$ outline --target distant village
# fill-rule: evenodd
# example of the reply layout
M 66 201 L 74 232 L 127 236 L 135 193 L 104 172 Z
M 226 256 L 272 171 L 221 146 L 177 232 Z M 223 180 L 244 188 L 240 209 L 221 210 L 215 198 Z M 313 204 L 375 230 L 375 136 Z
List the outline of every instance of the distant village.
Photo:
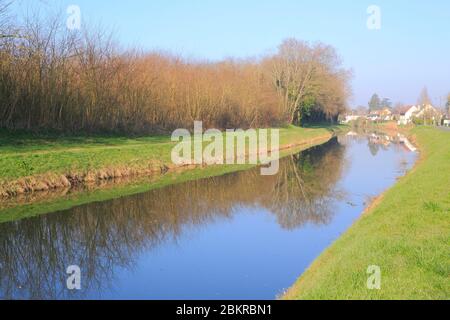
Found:
M 370 100 L 368 108 L 360 107 L 351 111 L 340 118 L 340 123 L 347 124 L 357 122 L 375 122 L 377 123 L 391 121 L 396 121 L 398 125 L 407 125 L 411 124 L 422 125 L 430 125 L 450 127 L 450 94 L 445 108 L 440 108 L 433 106 L 425 88 L 419 99 L 419 103 L 415 105 L 402 105 L 400 104 L 392 107 L 388 99 L 379 99 L 378 95 L 374 94 Z

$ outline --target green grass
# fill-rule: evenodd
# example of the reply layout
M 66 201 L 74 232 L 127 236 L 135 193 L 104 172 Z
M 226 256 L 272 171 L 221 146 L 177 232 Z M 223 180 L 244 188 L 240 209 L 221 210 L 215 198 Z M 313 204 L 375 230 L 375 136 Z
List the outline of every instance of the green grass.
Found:
M 49 173 L 63 174 L 72 171 L 81 172 L 113 166 L 126 164 L 137 168 L 152 159 L 159 159 L 163 161 L 170 161 L 170 149 L 173 145 L 169 137 L 164 136 L 131 138 L 113 136 L 75 137 L 33 136 L 26 134 L 15 135 L 10 133 L 1 134 L 0 143 L 0 180 L 6 181 L 27 176 Z
M 49 173 L 62 174 L 70 172 L 82 172 L 124 165 L 128 167 L 139 168 L 146 167 L 152 160 L 170 164 L 171 151 L 175 143 L 171 141 L 169 136 L 158 136 L 129 138 L 116 136 L 72 137 L 59 137 L 50 135 L 44 136 L 34 136 L 27 134 L 16 134 L 0 132 L 0 182 L 13 180 L 24 177 Z M 300 128 L 292 126 L 280 129 L 280 141 L 281 145 L 296 143 L 322 136 L 331 130 L 335 130 L 340 127 L 324 126 L 317 128 Z
M 74 137 L 62 138 L 47 136 L 31 137 L 27 135 L 11 135 L 3 134 L 0 139 L 2 143 L 0 149 L 11 158 L 18 157 L 24 159 L 38 169 L 34 173 L 45 173 L 48 167 L 55 167 L 62 173 L 70 169 L 83 170 L 89 169 L 83 161 L 76 161 L 79 159 L 94 158 L 99 167 L 107 166 L 112 163 L 129 164 L 126 159 L 132 158 L 129 154 L 135 154 L 135 161 L 146 162 L 150 159 L 155 159 L 162 153 L 169 153 L 173 144 L 168 137 L 143 137 L 139 138 L 107 137 Z M 25 198 L 2 200 L 0 204 L 0 223 L 67 209 L 76 206 L 88 203 L 107 200 L 143 192 L 173 184 L 208 177 L 221 175 L 250 168 L 254 165 L 228 165 L 224 166 L 210 166 L 203 168 L 198 168 L 181 172 L 176 172 L 152 178 L 145 177 L 133 179 L 117 184 L 111 183 L 104 187 L 93 186 L 87 190 L 79 189 L 72 190 L 68 193 L 53 192 L 33 195 L 29 199 Z M 323 137 L 322 143 L 330 138 L 332 133 L 337 133 L 346 128 L 341 126 L 323 126 L 315 128 L 300 128 L 291 126 L 280 130 L 281 145 L 297 143 L 306 143 L 302 146 L 281 152 L 281 157 L 311 146 L 309 142 L 317 138 Z M 41 167 L 37 161 L 32 162 L 36 152 L 39 156 L 43 153 L 51 163 Z M 116 153 L 126 155 L 115 159 L 111 159 L 110 148 L 116 148 Z M 61 154 L 66 154 L 66 157 L 60 158 Z M 0 160 L 5 162 L 2 154 Z M 165 154 L 163 159 L 169 160 Z
M 172 173 L 164 175 L 157 179 L 139 178 L 123 183 L 116 184 L 112 183 L 107 186 L 94 187 L 90 189 L 75 189 L 68 193 L 61 194 L 55 193 L 53 197 L 46 197 L 48 194 L 40 199 L 29 202 L 24 204 L 22 199 L 18 200 L 12 199 L 0 205 L 0 223 L 9 222 L 40 215 L 69 209 L 73 207 L 95 202 L 100 202 L 145 192 L 170 185 L 213 176 L 218 176 L 237 171 L 249 169 L 253 165 L 231 165 L 229 166 L 211 166 L 200 169 L 195 169 L 177 173 Z
M 286 294 L 284 299 L 450 299 L 450 257 L 449 253 L 450 235 L 450 133 L 429 127 L 418 127 L 410 131 L 416 138 L 421 150 L 421 158 L 415 168 L 386 193 L 377 205 L 371 209 L 317 259 Z M 366 285 L 368 277 L 367 270 L 369 265 L 378 265 L 381 269 L 381 290 L 369 290 Z

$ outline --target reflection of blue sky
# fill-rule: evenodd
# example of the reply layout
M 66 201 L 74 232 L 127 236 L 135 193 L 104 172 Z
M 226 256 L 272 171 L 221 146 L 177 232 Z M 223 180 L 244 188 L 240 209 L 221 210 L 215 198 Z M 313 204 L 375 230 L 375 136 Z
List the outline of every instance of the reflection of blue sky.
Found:
M 368 196 L 375 196 L 394 183 L 399 171 L 401 160 L 406 159 L 412 165 L 415 155 L 392 144 L 387 149 L 380 149 L 375 157 L 370 153 L 366 139 L 347 141 L 346 153 L 347 165 L 336 189 L 345 191 L 346 196 L 341 200 L 334 200 L 331 206 L 334 214 L 331 222 L 327 225 L 308 225 L 289 231 L 280 227 L 275 215 L 261 208 L 236 207 L 234 215 L 230 218 L 219 218 L 205 225 L 195 226 L 188 225 L 183 227 L 182 235 L 174 241 L 169 241 L 154 250 L 142 252 L 135 261 L 133 271 L 116 269 L 115 292 L 103 293 L 102 298 L 155 298 L 159 299 L 172 298 L 188 299 L 207 298 L 219 299 L 234 298 L 271 299 L 283 289 L 289 287 L 306 267 L 329 245 L 355 221 L 363 210 Z
M 375 1 L 333 0 L 309 1 L 290 0 L 270 1 L 253 0 L 243 1 L 238 0 L 220 1 L 195 0 L 191 1 L 177 0 L 163 1 L 132 0 L 134 1 L 110 0 L 53 0 L 39 3 L 51 3 L 53 7 L 65 8 L 70 4 L 80 5 L 84 20 L 100 22 L 103 26 L 117 30 L 119 41 L 125 45 L 138 45 L 143 48 L 168 50 L 188 56 L 212 59 L 218 59 L 229 56 L 238 57 L 259 56 L 276 47 L 284 38 L 293 37 L 313 41 L 322 41 L 333 45 L 339 50 L 347 66 L 353 68 L 355 75 L 354 84 L 355 104 L 366 104 L 373 92 L 377 92 L 382 96 L 406 103 L 415 103 L 422 87 L 426 84 L 435 103 L 450 90 L 450 60 L 447 55 L 450 50 L 450 1 L 379 0 Z M 380 31 L 369 31 L 366 26 L 368 6 L 373 4 L 380 6 L 382 13 L 382 27 Z M 23 3 L 38 3 L 34 0 L 18 2 Z
M 34 297 L 87 298 L 148 298 L 161 299 L 174 298 L 195 299 L 199 298 L 272 299 L 285 288 L 289 287 L 313 260 L 357 219 L 366 205 L 367 198 L 378 194 L 394 183 L 406 159 L 411 167 L 415 154 L 393 143 L 373 154 L 369 149 L 367 137 L 343 137 L 282 160 L 279 175 L 274 177 L 261 177 L 257 168 L 224 176 L 184 183 L 112 200 L 87 204 L 67 210 L 0 224 L 0 242 L 5 246 L 0 251 L 0 296 L 21 298 Z M 79 264 L 82 272 L 82 292 L 69 292 L 65 287 L 67 265 Z

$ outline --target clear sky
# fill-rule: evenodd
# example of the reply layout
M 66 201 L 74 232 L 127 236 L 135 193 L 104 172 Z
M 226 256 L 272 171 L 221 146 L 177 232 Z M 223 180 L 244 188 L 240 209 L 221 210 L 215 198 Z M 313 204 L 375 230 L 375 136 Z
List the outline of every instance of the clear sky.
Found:
M 367 105 L 372 93 L 377 92 L 380 96 L 389 98 L 394 102 L 415 103 L 423 87 L 427 86 L 434 103 L 438 106 L 450 90 L 450 0 L 426 0 L 319 0 L 313 1 L 291 0 L 214 0 L 41 0 L 41 6 L 63 9 L 70 5 L 78 5 L 81 10 L 82 23 L 99 23 L 105 27 L 114 29 L 120 42 L 125 45 L 136 46 L 149 50 L 156 49 L 166 50 L 188 57 L 203 58 L 216 60 L 226 57 L 237 57 L 242 58 L 262 55 L 273 51 L 284 38 L 292 37 L 312 41 L 322 41 L 336 47 L 346 66 L 354 71 L 352 105 Z M 370 5 L 377 5 L 381 10 L 381 30 L 369 30 L 367 23 L 369 16 L 367 10 Z M 20 0 L 15 9 L 19 14 L 28 3 L 36 0 Z

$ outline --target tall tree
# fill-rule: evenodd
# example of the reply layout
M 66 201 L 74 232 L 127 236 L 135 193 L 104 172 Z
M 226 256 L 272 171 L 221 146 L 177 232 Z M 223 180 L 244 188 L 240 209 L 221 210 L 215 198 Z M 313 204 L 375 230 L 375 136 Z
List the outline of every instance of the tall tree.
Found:
M 341 68 L 341 62 L 334 48 L 320 43 L 312 45 L 306 42 L 295 39 L 287 39 L 279 46 L 277 54 L 268 60 L 269 68 L 273 82 L 279 95 L 283 102 L 283 107 L 290 123 L 301 123 L 303 116 L 307 115 L 311 112 L 312 108 L 320 104 L 323 109 L 340 109 L 340 106 L 337 107 L 335 101 L 340 105 L 346 100 L 348 75 L 346 71 Z M 330 97 L 335 102 L 330 102 Z
M 403 112 L 405 108 L 405 104 L 401 102 L 396 102 L 393 108 L 393 112 L 396 114 L 399 114 Z
M 382 109 L 386 108 L 391 109 L 392 107 L 392 103 L 389 98 L 383 98 L 382 102 L 381 100 L 380 109 Z
M 450 92 L 447 97 L 446 107 L 446 111 L 449 116 L 450 114 Z
M 363 116 L 367 114 L 368 112 L 368 111 L 367 107 L 363 106 L 358 106 L 354 111 L 355 114 L 358 115 Z
M 9 14 L 8 10 L 11 4 L 11 1 L 1 0 L 0 1 L 0 39 L 3 38 L 9 37 L 8 30 L 9 18 Z
M 368 104 L 370 113 L 372 111 L 374 111 L 379 110 L 381 106 L 381 102 L 379 97 L 378 94 L 375 93 L 371 98 Z
M 345 110 L 349 89 L 349 72 L 342 67 L 341 61 L 332 47 L 322 44 L 311 44 L 293 39 L 284 41 L 276 54 L 268 56 L 261 61 L 252 59 L 239 61 L 227 60 L 210 63 L 195 61 L 162 53 L 120 49 L 108 33 L 102 30 L 87 30 L 81 33 L 69 31 L 59 16 L 42 20 L 37 16 L 26 16 L 24 25 L 19 24 L 21 20 L 8 19 L 6 0 L 0 0 L 0 36 L 0 73 L 0 128 L 38 130 L 58 130 L 68 132 L 107 132 L 140 133 L 169 132 L 176 128 L 191 126 L 194 120 L 203 120 L 206 128 L 234 128 L 267 127 L 287 123 L 300 123 L 334 119 Z M 20 30 L 19 37 L 7 35 L 15 34 L 14 30 Z
M 424 87 L 421 92 L 418 100 L 418 104 L 422 106 L 426 105 L 430 105 L 432 104 L 431 99 L 428 93 L 427 87 Z

